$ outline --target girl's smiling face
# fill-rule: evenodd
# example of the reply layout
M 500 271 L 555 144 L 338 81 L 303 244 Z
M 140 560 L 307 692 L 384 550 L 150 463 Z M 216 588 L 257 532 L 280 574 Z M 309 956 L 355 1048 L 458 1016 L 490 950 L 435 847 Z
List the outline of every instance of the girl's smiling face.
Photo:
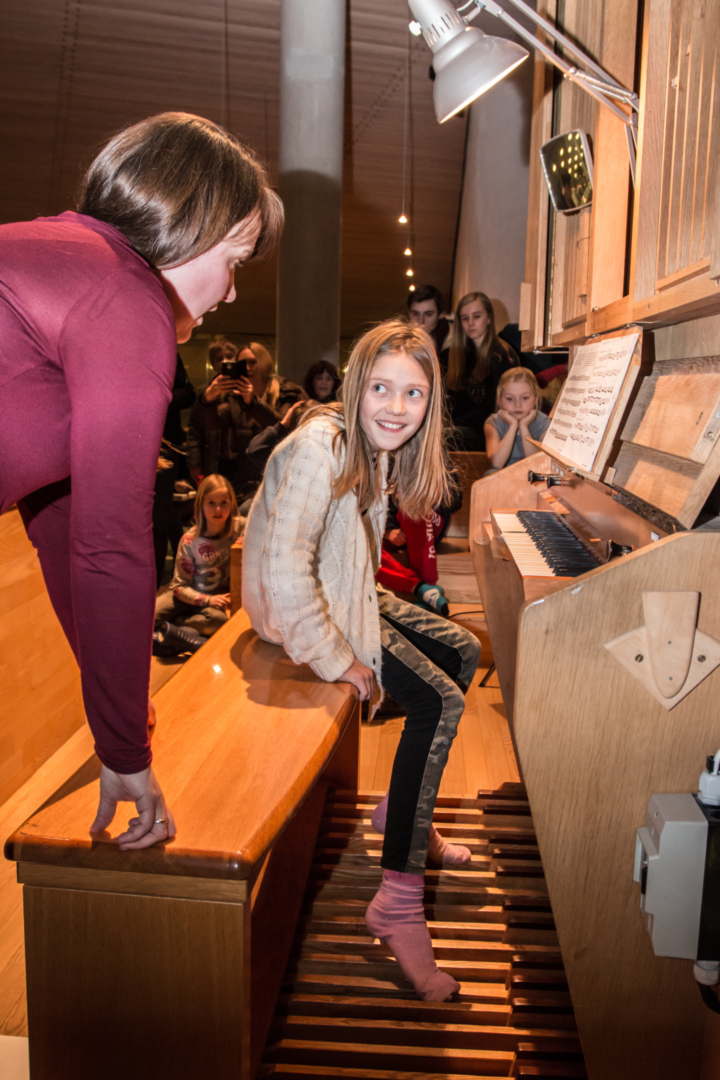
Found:
M 506 384 L 500 395 L 500 410 L 509 414 L 520 421 L 538 407 L 534 392 L 528 383 L 519 380 Z
M 412 437 L 423 424 L 430 399 L 431 388 L 419 362 L 404 352 L 384 354 L 376 360 L 362 397 L 359 412 L 359 423 L 373 451 L 395 451 Z

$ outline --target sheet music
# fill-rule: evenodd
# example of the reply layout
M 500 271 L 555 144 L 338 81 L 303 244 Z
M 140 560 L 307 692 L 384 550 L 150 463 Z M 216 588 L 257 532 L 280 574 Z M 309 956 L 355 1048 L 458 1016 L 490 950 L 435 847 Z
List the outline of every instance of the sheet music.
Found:
M 552 421 L 542 441 L 548 449 L 554 450 L 586 471 L 591 471 L 625 378 L 639 337 L 638 333 L 628 336 L 589 343 L 578 349 L 567 379 L 562 389 Z

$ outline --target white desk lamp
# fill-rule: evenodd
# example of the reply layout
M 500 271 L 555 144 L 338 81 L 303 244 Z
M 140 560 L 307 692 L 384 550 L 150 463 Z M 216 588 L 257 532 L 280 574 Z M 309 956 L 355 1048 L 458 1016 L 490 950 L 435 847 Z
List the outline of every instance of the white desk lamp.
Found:
M 511 71 L 528 56 L 528 51 L 515 42 L 488 35 L 468 25 L 483 9 L 501 19 L 520 37 L 537 49 L 569 79 L 581 86 L 592 96 L 615 114 L 625 124 L 633 183 L 635 179 L 638 97 L 634 92 L 625 88 L 523 0 L 509 0 L 587 70 L 581 70 L 555 53 L 553 49 L 532 34 L 494 0 L 469 0 L 457 10 L 449 0 L 408 0 L 415 20 L 409 27 L 415 36 L 422 34 L 433 53 L 433 67 L 435 71 L 434 102 L 437 119 L 441 123 L 468 105 Z M 631 107 L 629 114 L 618 108 L 617 101 Z

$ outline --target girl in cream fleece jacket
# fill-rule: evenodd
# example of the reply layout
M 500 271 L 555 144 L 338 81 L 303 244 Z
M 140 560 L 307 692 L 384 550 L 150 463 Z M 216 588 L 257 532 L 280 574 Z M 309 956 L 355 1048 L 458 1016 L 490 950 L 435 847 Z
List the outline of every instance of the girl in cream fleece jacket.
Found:
M 432 825 L 432 815 L 442 775 L 479 656 L 479 641 L 464 629 L 376 588 L 374 580 L 385 522 L 387 459 L 393 453 L 393 488 L 406 514 L 423 520 L 449 494 L 442 447 L 443 406 L 441 377 L 433 344 L 423 329 L 398 320 L 382 324 L 362 337 L 351 354 L 340 405 L 318 406 L 272 454 L 247 522 L 243 556 L 243 605 L 260 637 L 283 645 L 292 661 L 308 664 L 322 680 L 352 682 L 361 700 L 370 700 L 382 684 L 406 712 L 405 728 L 395 758 L 389 791 L 373 816 L 373 826 L 385 834 L 382 859 L 383 882 L 365 917 L 371 933 L 387 942 L 420 998 L 445 1000 L 459 988 L 456 980 L 436 967 L 423 911 L 423 876 L 427 858 L 457 867 L 470 860 L 469 850 L 445 843 Z

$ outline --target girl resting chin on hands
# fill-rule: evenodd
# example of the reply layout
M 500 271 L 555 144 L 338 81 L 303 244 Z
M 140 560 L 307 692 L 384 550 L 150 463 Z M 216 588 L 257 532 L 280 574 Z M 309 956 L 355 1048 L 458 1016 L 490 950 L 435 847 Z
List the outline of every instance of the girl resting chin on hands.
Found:
M 537 448 L 529 440 L 540 440 L 549 426 L 551 420 L 539 409 L 540 389 L 535 375 L 528 369 L 515 366 L 502 375 L 498 385 L 496 401 L 498 411 L 490 416 L 484 426 L 487 453 L 492 467 L 488 472 L 493 472 L 517 462 L 537 452 Z

